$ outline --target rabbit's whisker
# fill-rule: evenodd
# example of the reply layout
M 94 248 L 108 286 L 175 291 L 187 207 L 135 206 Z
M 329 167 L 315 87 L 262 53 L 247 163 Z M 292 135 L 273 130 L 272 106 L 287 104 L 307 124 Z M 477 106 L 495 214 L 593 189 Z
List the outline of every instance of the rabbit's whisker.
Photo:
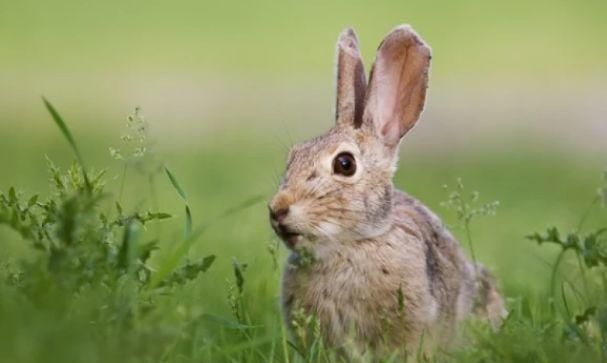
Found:
M 326 207 L 327 210 L 339 212 L 345 212 L 360 213 L 364 213 L 367 212 L 363 209 L 344 208 L 338 207 Z
M 333 189 L 328 191 L 324 193 L 317 196 L 316 197 L 317 201 L 319 199 L 323 199 L 336 193 L 339 191 L 339 188 L 335 188 Z
M 315 223 L 313 223 L 312 226 L 316 231 L 324 237 L 332 241 L 336 240 L 334 234 L 330 233 L 327 229 L 319 224 Z

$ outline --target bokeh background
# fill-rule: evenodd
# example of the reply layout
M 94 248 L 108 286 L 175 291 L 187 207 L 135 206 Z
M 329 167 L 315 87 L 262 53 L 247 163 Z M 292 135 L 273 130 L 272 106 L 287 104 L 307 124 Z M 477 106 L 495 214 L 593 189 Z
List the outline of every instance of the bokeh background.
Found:
M 473 222 L 473 235 L 478 256 L 497 273 L 508 296 L 540 291 L 550 270 L 546 256 L 551 249 L 539 249 L 523 236 L 552 224 L 572 229 L 594 194 L 607 163 L 607 21 L 607 2 L 601 0 L 569 1 L 374 1 L 155 1 L 0 0 L 0 190 L 16 185 L 26 193 L 48 192 L 45 154 L 63 166 L 74 158 L 40 102 L 42 94 L 54 103 L 69 124 L 89 165 L 108 169 L 108 192 L 119 193 L 122 164 L 110 158 L 109 147 L 120 147 L 127 117 L 138 105 L 149 125 L 152 154 L 172 169 L 189 195 L 195 223 L 204 223 L 231 206 L 256 195 L 270 198 L 282 171 L 286 151 L 291 144 L 322 132 L 331 126 L 334 100 L 334 43 L 341 28 L 355 26 L 368 70 L 382 36 L 399 23 L 410 23 L 433 48 L 433 63 L 428 103 L 421 121 L 403 142 L 396 184 L 424 201 L 450 224 L 456 223 L 453 213 L 439 206 L 447 196 L 442 185 L 453 185 L 460 176 L 469 191 L 478 190 L 483 201 L 500 200 L 498 215 Z M 255 309 L 277 313 L 278 273 L 266 248 L 276 242 L 268 225 L 265 205 L 261 203 L 235 217 L 218 220 L 191 252 L 193 256 L 210 252 L 219 256 L 215 267 L 183 296 L 219 314 L 227 313 L 224 284 L 232 256 L 249 263 L 251 296 L 261 299 Z M 124 198 L 130 209 L 147 207 L 150 199 L 146 179 L 134 171 L 127 175 Z M 183 218 L 182 204 L 167 180 L 159 176 L 154 197 L 159 208 Z M 23 250 L 19 238 L 0 226 L 8 255 Z M 599 216 L 588 221 L 598 225 Z

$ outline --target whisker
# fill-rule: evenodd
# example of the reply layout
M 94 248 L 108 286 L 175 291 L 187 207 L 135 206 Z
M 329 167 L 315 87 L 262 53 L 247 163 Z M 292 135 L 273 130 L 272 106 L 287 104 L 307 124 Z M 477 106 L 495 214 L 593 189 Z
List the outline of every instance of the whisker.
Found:
M 362 213 L 366 213 L 366 210 L 362 209 L 343 208 L 339 207 L 326 207 L 327 210 L 341 212 L 345 212 Z
M 313 229 L 314 229 L 325 237 L 332 241 L 336 240 L 335 239 L 326 229 L 315 223 L 312 223 L 311 225 Z
M 325 185 L 326 184 L 320 183 L 315 183 L 312 188 L 308 189 L 304 195 L 304 197 L 312 197 L 318 190 L 322 189 Z M 329 193 L 331 193 L 339 190 L 339 188 L 335 188 L 323 194 L 322 194 L 320 198 L 318 196 L 314 198 L 317 199 L 322 199 L 323 196 Z
M 336 189 L 330 190 L 316 197 L 316 199 L 322 199 L 331 195 L 339 191 L 340 189 L 338 188 L 334 188 Z
M 312 188 L 306 190 L 306 191 L 303 196 L 305 198 L 311 197 L 320 187 L 319 184 L 315 184 Z

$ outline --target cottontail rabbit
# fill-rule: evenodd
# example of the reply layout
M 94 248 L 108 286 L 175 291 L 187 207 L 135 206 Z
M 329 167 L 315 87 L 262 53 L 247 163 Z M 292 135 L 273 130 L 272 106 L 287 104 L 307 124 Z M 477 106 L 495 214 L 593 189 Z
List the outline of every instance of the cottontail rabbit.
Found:
M 407 194 L 394 188 L 392 180 L 396 167 L 400 140 L 417 122 L 425 102 L 431 56 L 431 50 L 409 25 L 402 25 L 391 31 L 379 46 L 368 85 L 354 30 L 348 28 L 340 34 L 337 45 L 337 95 L 334 127 L 323 135 L 293 147 L 288 157 L 287 168 L 279 190 L 269 204 L 271 225 L 292 252 L 283 275 L 282 301 L 286 322 L 291 325 L 295 311 L 303 311 L 317 318 L 323 340 L 332 347 L 343 347 L 350 344 L 361 352 L 402 348 L 417 349 L 422 342 L 425 347 L 431 342 L 444 346 L 453 341 L 458 322 L 471 315 L 481 316 L 497 327 L 505 313 L 503 301 L 489 272 L 467 259 L 459 243 L 428 208 Z

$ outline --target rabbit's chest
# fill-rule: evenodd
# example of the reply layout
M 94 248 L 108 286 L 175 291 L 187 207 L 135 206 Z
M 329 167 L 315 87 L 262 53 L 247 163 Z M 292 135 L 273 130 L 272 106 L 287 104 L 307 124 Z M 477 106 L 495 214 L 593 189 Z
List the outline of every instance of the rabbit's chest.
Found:
M 408 251 L 409 255 L 394 252 L 389 245 L 381 245 L 365 250 L 343 251 L 329 259 L 306 267 L 292 266 L 287 267 L 283 279 L 282 299 L 287 321 L 291 322 L 293 313 L 303 311 L 317 317 L 328 340 L 334 343 L 339 341 L 347 331 L 357 331 L 366 342 L 380 339 L 388 325 L 396 325 L 403 335 L 406 331 L 403 325 L 413 328 L 422 325 L 422 315 L 428 315 L 419 311 L 433 305 L 426 293 L 425 283 L 418 278 L 414 259 L 409 259 L 417 253 L 415 249 Z
M 375 306 L 368 282 L 364 279 L 363 275 L 350 268 L 345 267 L 326 270 L 315 270 L 291 269 L 285 273 L 283 284 L 283 306 L 287 323 L 291 324 L 299 317 L 312 315 L 319 320 L 322 333 L 330 343 L 336 344 L 341 341 L 346 331 L 359 331 L 370 332 L 376 330 L 377 323 L 371 317 L 377 315 L 377 306 Z

